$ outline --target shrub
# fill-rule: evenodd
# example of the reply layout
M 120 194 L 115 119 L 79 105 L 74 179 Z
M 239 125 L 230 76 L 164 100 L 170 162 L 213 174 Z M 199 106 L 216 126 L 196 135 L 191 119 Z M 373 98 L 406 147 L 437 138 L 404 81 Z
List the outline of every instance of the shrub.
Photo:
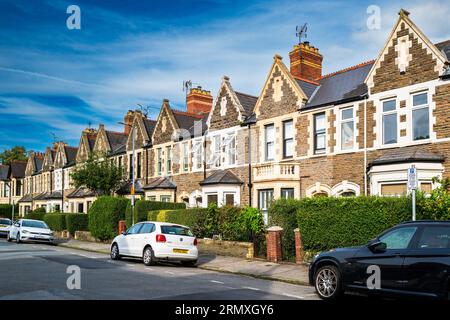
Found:
M 66 230 L 66 214 L 58 213 L 49 213 L 44 215 L 43 221 L 48 225 L 51 230 L 56 231 L 61 231 Z
M 31 211 L 25 216 L 26 219 L 43 220 L 46 213 L 46 209 L 41 207 Z
M 148 220 L 153 221 L 177 223 L 190 227 L 195 235 L 200 238 L 211 237 L 216 234 L 220 234 L 224 240 L 241 241 L 252 241 L 256 239 L 260 239 L 264 232 L 264 225 L 262 215 L 257 209 L 251 208 L 227 207 L 221 208 L 214 205 L 207 208 L 201 208 L 170 210 L 149 211 L 148 216 Z
M 125 211 L 129 200 L 122 197 L 103 196 L 94 201 L 89 211 L 88 216 L 89 216 L 88 221 L 89 230 L 94 237 L 101 240 L 109 240 L 115 237 L 118 233 L 118 222 L 125 219 Z
M 326 197 L 305 199 L 298 201 L 298 209 L 297 213 L 298 225 L 302 233 L 302 240 L 305 249 L 322 251 L 331 249 L 337 247 L 343 247 L 361 245 L 373 238 L 383 231 L 397 224 L 411 219 L 411 199 L 408 197 L 394 198 L 382 197 L 362 197 L 342 198 Z
M 185 209 L 185 204 L 183 203 L 159 202 L 155 201 L 137 200 L 135 204 L 134 222 L 136 223 L 147 220 L 148 212 L 154 210 L 166 210 Z M 127 206 L 125 215 L 126 225 L 129 228 L 132 224 L 132 212 L 131 201 Z
M 68 213 L 70 214 L 66 214 L 66 225 L 67 229 L 71 235 L 75 235 L 75 231 L 87 231 L 88 229 L 89 217 L 87 214 L 81 213 Z
M 287 260 L 291 260 L 295 259 L 295 240 L 294 229 L 298 227 L 297 217 L 296 213 L 300 205 L 300 201 L 293 199 L 280 199 L 271 203 L 269 210 L 268 218 L 270 226 L 279 226 L 283 228 L 282 236 L 282 251 L 283 259 Z
M 0 204 L 0 217 L 4 218 L 8 218 L 11 219 L 13 206 L 9 204 Z M 19 214 L 19 209 L 18 205 L 15 205 L 14 208 L 14 220 L 16 220 L 18 218 Z

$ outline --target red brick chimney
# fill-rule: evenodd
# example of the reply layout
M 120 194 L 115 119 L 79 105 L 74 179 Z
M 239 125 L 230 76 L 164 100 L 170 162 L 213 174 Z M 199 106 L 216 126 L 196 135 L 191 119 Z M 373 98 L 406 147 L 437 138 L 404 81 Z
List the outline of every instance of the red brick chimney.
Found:
M 212 108 L 213 98 L 210 91 L 203 90 L 199 85 L 197 88 L 192 88 L 190 92 L 187 96 L 187 112 L 193 114 L 202 114 L 209 113 Z
M 321 78 L 322 74 L 322 64 L 323 56 L 319 53 L 319 49 L 312 46 L 308 42 L 304 42 L 299 45 L 295 45 L 293 50 L 289 53 L 290 61 L 290 71 L 292 75 L 296 78 L 304 79 L 309 80 L 317 80 Z
M 128 111 L 124 118 L 124 132 L 127 136 L 129 134 L 131 130 L 131 126 L 133 125 L 134 117 L 134 111 L 130 110 L 128 110 Z

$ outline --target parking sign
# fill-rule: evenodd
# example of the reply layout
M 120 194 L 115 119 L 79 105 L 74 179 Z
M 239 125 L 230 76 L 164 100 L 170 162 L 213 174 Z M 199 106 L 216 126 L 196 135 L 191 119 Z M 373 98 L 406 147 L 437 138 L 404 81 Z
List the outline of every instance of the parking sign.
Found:
M 408 179 L 408 189 L 411 190 L 416 190 L 417 188 L 417 170 L 414 166 L 410 168 L 408 168 L 408 175 L 407 173 Z

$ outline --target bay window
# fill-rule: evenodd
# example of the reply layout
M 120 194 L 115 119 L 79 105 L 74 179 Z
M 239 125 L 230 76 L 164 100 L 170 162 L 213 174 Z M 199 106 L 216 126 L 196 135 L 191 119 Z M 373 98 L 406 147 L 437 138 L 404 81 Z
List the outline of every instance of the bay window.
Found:
M 430 135 L 429 128 L 430 128 L 429 123 L 429 114 L 428 97 L 426 91 L 425 93 L 421 93 L 413 95 L 412 100 L 412 122 L 413 136 L 413 140 L 429 139 Z
M 383 144 L 388 144 L 397 143 L 397 136 L 398 132 L 397 127 L 397 117 L 396 100 L 386 100 L 388 101 L 383 101 L 382 106 L 382 128 L 383 132 L 382 136 L 383 140 Z

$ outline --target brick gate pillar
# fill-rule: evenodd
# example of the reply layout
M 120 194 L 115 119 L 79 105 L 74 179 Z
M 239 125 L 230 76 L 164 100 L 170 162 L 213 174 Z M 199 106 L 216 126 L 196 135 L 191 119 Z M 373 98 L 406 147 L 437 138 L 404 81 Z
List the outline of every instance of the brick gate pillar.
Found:
M 301 233 L 299 228 L 295 228 L 297 229 L 294 229 L 295 237 L 295 244 L 296 262 L 298 264 L 302 264 L 303 262 L 303 251 L 302 242 Z
M 122 232 L 126 231 L 126 225 L 125 221 L 121 220 L 120 220 L 118 225 L 118 229 L 119 235 L 123 233 Z
M 273 262 L 278 262 L 282 261 L 282 256 L 281 235 L 283 230 L 282 228 L 277 226 L 274 226 L 267 229 L 266 242 L 267 240 L 267 260 Z

